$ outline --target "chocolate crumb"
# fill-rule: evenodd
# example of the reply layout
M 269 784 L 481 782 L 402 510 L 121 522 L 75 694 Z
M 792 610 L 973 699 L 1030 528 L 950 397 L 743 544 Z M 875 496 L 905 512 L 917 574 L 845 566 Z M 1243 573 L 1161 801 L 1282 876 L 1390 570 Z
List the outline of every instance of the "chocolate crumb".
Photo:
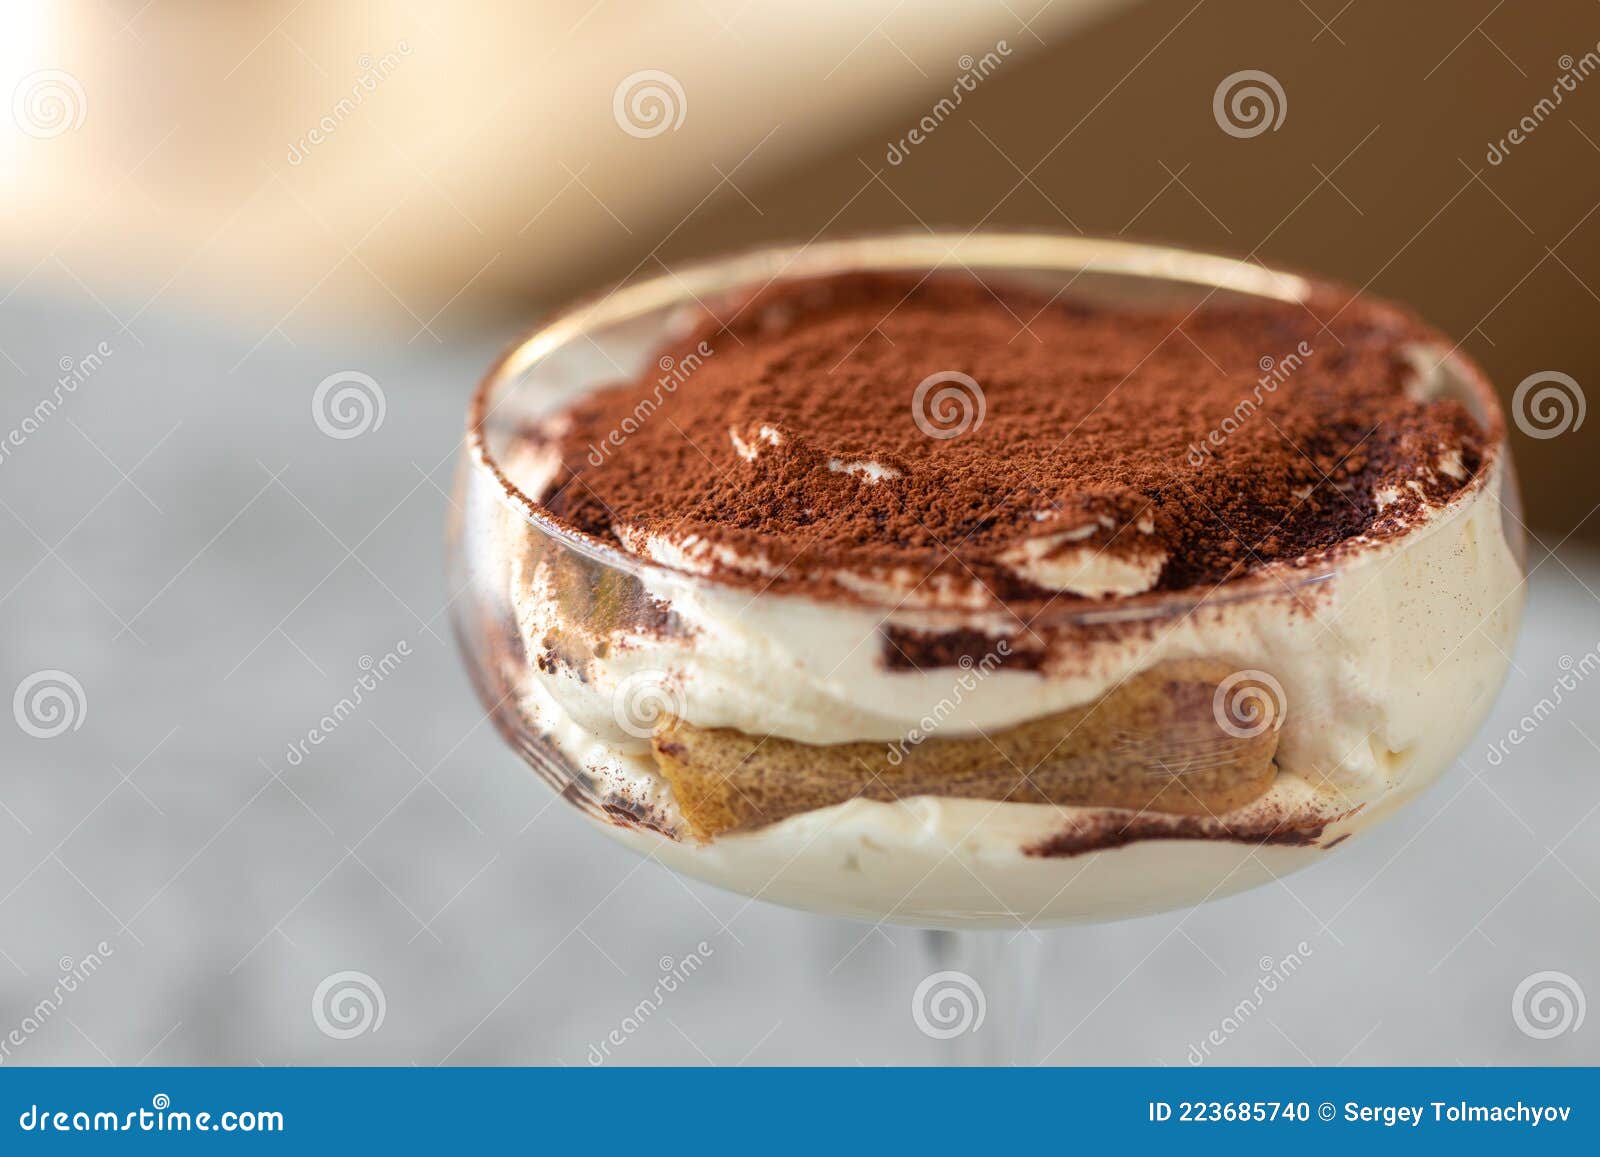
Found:
M 997 638 L 979 630 L 960 628 L 940 632 L 917 630 L 886 623 L 880 630 L 883 637 L 882 655 L 885 668 L 891 670 L 924 670 L 932 668 L 977 666 L 986 671 L 1001 668 L 1034 671 L 1042 670 L 1047 658 L 1047 649 L 1039 643 L 1030 643 L 1026 636 Z
M 1062 832 L 1039 844 L 1022 849 L 1026 855 L 1045 858 L 1069 857 L 1095 851 L 1108 850 L 1147 840 L 1186 839 L 1207 839 L 1250 844 L 1301 847 L 1314 845 L 1331 820 L 1306 818 L 1235 825 L 1221 825 L 1207 818 L 1146 814 L 1132 817 L 1115 817 Z

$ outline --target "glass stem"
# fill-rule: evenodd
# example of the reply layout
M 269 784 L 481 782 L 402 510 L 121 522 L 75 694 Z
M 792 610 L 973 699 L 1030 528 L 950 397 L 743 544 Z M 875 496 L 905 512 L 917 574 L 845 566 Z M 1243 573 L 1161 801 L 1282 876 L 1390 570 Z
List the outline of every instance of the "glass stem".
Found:
M 1035 1063 L 1044 941 L 1040 932 L 1003 930 L 924 931 L 923 937 L 929 973 L 917 990 L 913 1013 L 919 1028 L 931 1039 L 933 1063 L 951 1066 L 993 1066 Z

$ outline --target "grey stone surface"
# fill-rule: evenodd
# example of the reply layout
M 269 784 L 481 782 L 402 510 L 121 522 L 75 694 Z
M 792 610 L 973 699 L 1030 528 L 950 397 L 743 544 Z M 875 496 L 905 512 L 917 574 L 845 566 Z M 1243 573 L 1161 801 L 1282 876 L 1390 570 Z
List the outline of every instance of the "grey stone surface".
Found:
M 0 688 L 6 696 L 37 671 L 64 670 L 83 687 L 75 727 L 41 740 L 0 714 L 0 1033 L 4 1064 L 587 1063 L 613 1029 L 612 1063 L 938 1063 L 953 1051 L 916 1030 L 910 994 L 930 969 L 919 933 L 828 920 L 744 900 L 673 876 L 604 840 L 527 773 L 483 721 L 449 640 L 440 547 L 453 457 L 469 387 L 504 335 L 441 347 L 428 340 L 318 346 L 151 313 L 124 328 L 96 303 L 22 296 L 0 307 L 0 434 L 21 426 L 70 360 L 109 342 L 112 355 L 0 461 Z M 1582 683 L 1500 767 L 1485 749 L 1553 687 L 1562 663 L 1600 645 L 1600 559 L 1567 544 L 1553 558 L 1537 546 L 1528 621 L 1498 710 L 1457 767 L 1409 812 L 1284 883 L 1184 913 L 1044 934 L 1041 945 L 991 945 L 972 960 L 996 1027 L 1023 1007 L 1034 1038 L 1022 1061 L 1189 1064 L 1192 1047 L 1218 1028 L 1215 1064 L 1600 1062 L 1600 1020 L 1544 1040 L 1518 1029 L 1512 995 L 1528 975 L 1557 970 L 1600 998 L 1600 678 Z M 342 441 L 319 432 L 310 405 L 317 383 L 343 369 L 371 374 L 387 399 L 383 425 Z M 345 1040 L 318 1029 L 312 998 L 328 976 L 363 972 L 383 991 L 383 1022 Z M 287 753 L 354 685 L 363 655 L 376 660 L 404 644 L 411 653 L 305 760 Z M 1221 1028 L 1255 989 L 1262 959 L 1282 959 L 1305 941 L 1305 964 L 1233 1029 Z M 702 965 L 628 1029 L 662 972 L 698 951 Z M 101 967 L 55 1003 L 58 973 L 105 943 Z M 1000 956 L 1037 950 L 1038 981 L 1015 991 Z

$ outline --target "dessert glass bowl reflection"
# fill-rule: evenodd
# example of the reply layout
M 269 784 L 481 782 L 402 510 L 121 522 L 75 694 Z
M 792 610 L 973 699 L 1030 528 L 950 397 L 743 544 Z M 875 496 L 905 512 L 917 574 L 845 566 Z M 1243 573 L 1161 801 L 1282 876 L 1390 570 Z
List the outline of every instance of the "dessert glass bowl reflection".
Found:
M 650 563 L 560 522 L 535 501 L 541 485 L 522 433 L 584 393 L 634 375 L 705 306 L 720 312 L 771 281 L 866 269 L 917 273 L 949 265 L 996 283 L 1108 303 L 1179 305 L 1247 298 L 1302 302 L 1312 283 L 1231 259 L 1121 242 L 1001 233 L 862 239 L 759 252 L 678 270 L 576 305 L 511 349 L 489 373 L 473 401 L 450 538 L 456 631 L 479 693 L 505 739 L 564 797 L 616 838 L 676 869 L 750 895 L 811 910 L 932 927 L 995 927 L 1119 918 L 1221 897 L 1301 867 L 1427 787 L 1456 756 L 1484 716 L 1503 677 L 1520 610 L 1521 567 L 1509 453 L 1498 445 L 1477 478 L 1426 524 L 1392 542 L 1332 553 L 1321 564 L 1240 579 L 1210 591 L 1051 606 L 1028 623 L 1028 636 L 1090 657 L 1094 678 L 1041 675 L 987 654 L 923 671 L 885 670 L 876 641 L 884 630 L 963 631 L 1000 639 L 1017 626 L 1013 615 L 835 602 L 739 586 Z M 1417 351 L 1431 389 L 1460 398 L 1492 434 L 1503 429 L 1491 390 L 1468 362 Z M 997 752 L 979 774 L 956 745 Z

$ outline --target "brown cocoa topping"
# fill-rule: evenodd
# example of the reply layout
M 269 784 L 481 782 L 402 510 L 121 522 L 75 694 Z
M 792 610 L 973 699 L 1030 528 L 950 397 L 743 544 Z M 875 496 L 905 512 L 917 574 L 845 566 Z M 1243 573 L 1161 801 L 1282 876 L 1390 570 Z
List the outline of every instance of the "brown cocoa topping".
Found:
M 1094 306 L 984 285 L 966 276 L 852 275 L 774 285 L 745 303 L 724 323 L 710 317 L 653 356 L 641 379 L 602 390 L 575 404 L 551 441 L 563 465 L 541 502 L 586 533 L 639 552 L 663 539 L 718 577 L 762 588 L 841 595 L 861 588 L 836 582 L 840 572 L 906 585 L 975 587 L 1006 603 L 1086 597 L 1044 588 L 1018 572 L 1018 552 L 1044 560 L 1089 550 L 1160 567 L 1151 590 L 1169 592 L 1212 586 L 1276 562 L 1292 563 L 1360 536 L 1396 536 L 1475 479 L 1499 434 L 1480 428 L 1459 401 L 1414 397 L 1408 347 L 1448 342 L 1397 307 L 1324 287 L 1300 304 L 1217 299 L 1192 310 Z M 658 369 L 674 365 L 673 389 L 661 389 Z

